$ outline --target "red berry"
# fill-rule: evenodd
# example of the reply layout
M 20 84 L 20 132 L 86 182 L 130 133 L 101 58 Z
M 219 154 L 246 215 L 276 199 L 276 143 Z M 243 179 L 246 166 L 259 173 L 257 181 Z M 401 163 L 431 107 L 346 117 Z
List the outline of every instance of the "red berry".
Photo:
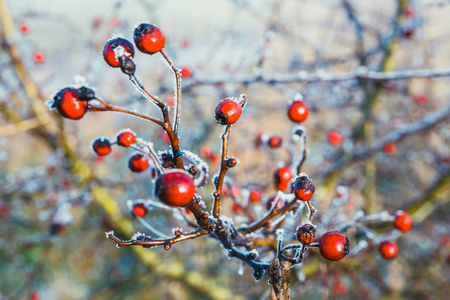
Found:
M 36 63 L 43 63 L 45 60 L 45 56 L 44 52 L 40 51 L 35 51 L 33 55 L 33 58 Z
M 166 99 L 166 103 L 169 107 L 173 107 L 174 105 L 174 95 L 169 95 Z
M 335 282 L 332 287 L 332 290 L 334 294 L 339 295 L 343 295 L 347 294 L 348 290 L 347 286 L 344 284 L 340 282 Z
M 191 76 L 193 71 L 192 70 L 190 67 L 184 67 L 180 70 L 182 71 L 180 72 L 182 77 L 185 78 L 189 77 Z
M 146 170 L 149 166 L 149 163 L 147 157 L 139 153 L 137 153 L 130 157 L 128 164 L 129 169 L 133 172 L 142 172 Z
M 393 143 L 388 143 L 390 144 L 386 144 L 383 149 L 384 149 L 384 152 L 389 155 L 394 155 L 396 153 L 397 149 L 396 145 Z
M 275 186 L 277 190 L 279 190 L 284 191 L 288 189 L 290 181 L 294 177 L 290 168 L 288 167 L 283 167 L 275 171 L 274 176 Z
M 105 156 L 111 153 L 111 144 L 109 140 L 107 138 L 103 137 L 99 137 L 93 142 L 92 147 L 94 152 L 99 156 Z
M 41 298 L 38 292 L 34 291 L 30 293 L 30 300 L 40 300 Z
M 258 202 L 261 198 L 261 193 L 258 189 L 254 188 L 253 187 L 250 191 L 249 196 L 249 200 L 254 203 L 254 202 Z
M 166 131 L 163 131 L 162 133 L 162 137 L 163 141 L 167 144 L 171 144 L 170 138 Z
M 413 221 L 410 215 L 403 211 L 398 211 L 396 214 L 395 218 L 394 223 L 393 222 L 395 228 L 403 232 L 408 232 L 411 228 L 413 224 Z
M 413 98 L 417 103 L 424 104 L 428 102 L 428 96 L 425 94 L 416 94 L 418 95 L 414 95 Z
M 298 176 L 295 180 L 292 186 L 294 191 L 295 196 L 300 200 L 303 201 L 309 201 L 311 197 L 315 190 L 315 186 L 313 184 L 312 180 L 306 175 L 301 175 L 303 176 Z
M 282 138 L 276 135 L 277 136 L 273 136 L 268 140 L 268 144 L 270 148 L 280 148 L 282 145 Z
M 140 51 L 144 53 L 153 54 L 158 52 L 162 50 L 165 44 L 165 36 L 159 28 L 152 24 L 146 23 L 142 23 L 135 28 L 134 33 L 134 39 L 136 46 Z
M 297 229 L 296 236 L 299 242 L 305 245 L 309 245 L 310 244 L 314 241 L 315 237 L 316 228 L 314 225 L 310 224 L 305 224 L 303 225 L 298 227 Z
M 412 6 L 410 6 L 406 9 L 405 14 L 407 18 L 412 18 L 416 15 L 416 11 L 414 7 Z
M 119 146 L 126 147 L 130 147 L 135 141 L 136 143 L 136 138 L 134 133 L 130 131 L 124 131 L 120 133 L 119 133 L 117 137 L 117 143 Z
M 27 34 L 30 32 L 30 28 L 29 27 L 26 23 L 22 23 L 20 26 L 20 28 L 19 28 L 22 34 L 26 35 Z
M 116 68 L 120 67 L 119 57 L 123 56 L 126 57 L 134 57 L 135 53 L 134 48 L 131 42 L 126 39 L 122 38 L 115 38 L 108 40 L 104 46 L 103 52 L 102 52 L 105 62 L 112 67 Z
M 193 181 L 193 177 L 187 172 L 183 170 L 171 170 L 159 176 L 155 183 L 155 195 L 164 203 L 171 206 L 185 206 L 189 204 L 192 200 L 194 196 L 195 192 L 195 186 Z
M 87 110 L 88 106 L 88 102 L 84 98 L 80 98 L 80 89 L 72 88 L 64 88 L 57 93 L 54 98 L 54 102 L 53 106 L 57 108 L 58 112 L 64 117 L 70 119 L 77 120 L 83 117 Z
M 328 260 L 335 261 L 343 259 L 349 252 L 349 240 L 343 235 L 335 231 L 331 232 L 328 232 L 322 235 L 319 241 L 319 249 L 321 254 L 324 258 Z
M 307 107 L 305 103 L 301 101 L 293 101 L 288 107 L 287 113 L 290 120 L 296 123 L 300 123 L 305 121 L 307 119 L 309 112 Z
M 343 140 L 343 138 L 341 134 L 337 131 L 335 130 L 331 130 L 328 134 L 328 140 L 331 145 L 336 146 L 341 144 Z
M 233 202 L 232 205 L 232 211 L 237 214 L 239 214 L 243 212 L 243 210 L 242 206 L 235 202 Z
M 276 196 L 275 196 L 271 198 L 266 202 L 266 209 L 269 210 L 271 209 L 274 204 L 275 199 L 276 201 Z M 279 200 L 276 205 L 275 208 L 275 209 L 279 209 L 279 208 L 283 207 L 284 203 L 283 204 L 283 200 Z
M 233 124 L 238 120 L 241 115 L 242 111 L 242 108 L 238 102 L 232 99 L 227 98 L 227 99 L 222 100 L 218 105 L 215 110 L 215 117 L 218 123 L 222 125 Z
M 212 154 L 211 149 L 209 146 L 205 145 L 204 145 L 200 147 L 199 152 L 200 156 L 204 157 L 208 157 Z
M 145 203 L 135 203 L 133 206 L 132 211 L 134 215 L 138 217 L 143 218 L 145 217 L 148 211 L 147 207 L 143 204 Z
M 393 259 L 398 253 L 398 248 L 396 244 L 388 241 L 383 241 L 380 245 L 379 250 L 382 257 L 387 260 Z

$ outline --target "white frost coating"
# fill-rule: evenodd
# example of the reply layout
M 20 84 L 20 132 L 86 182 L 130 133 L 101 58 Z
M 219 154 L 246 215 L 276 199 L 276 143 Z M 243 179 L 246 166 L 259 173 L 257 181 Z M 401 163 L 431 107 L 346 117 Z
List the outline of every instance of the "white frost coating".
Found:
M 106 238 L 109 238 L 109 235 L 114 235 L 114 231 L 112 229 L 111 231 L 105 232 Z
M 75 77 L 74 75 L 74 86 L 77 87 L 86 86 L 88 85 L 86 81 L 86 78 L 84 76 L 80 75 L 76 75 Z
M 244 273 L 245 266 L 243 262 L 242 261 L 239 265 L 238 270 L 238 275 L 242 276 Z
M 277 229 L 276 232 L 276 238 L 278 242 L 282 242 L 284 237 L 284 229 Z
M 64 225 L 70 224 L 73 220 L 74 218 L 71 212 L 71 208 L 72 208 L 71 204 L 67 201 L 61 201 L 60 199 L 61 203 L 57 209 L 52 219 L 52 223 L 53 222 Z
M 303 271 L 303 264 L 299 264 L 299 266 L 296 270 L 296 274 L 300 282 L 304 282 L 306 279 L 306 277 Z
M 116 243 L 116 248 L 120 248 L 119 244 Z
M 45 101 L 44 103 L 45 107 L 46 105 L 50 111 L 54 109 L 55 101 L 53 99 L 49 99 Z
M 256 258 L 260 255 L 259 254 L 256 249 L 252 249 L 250 252 L 250 254 L 251 252 L 254 257 L 255 258 Z
M 234 223 L 233 219 L 227 216 L 223 215 L 222 214 L 219 218 L 225 223 L 232 225 L 234 225 Z
M 178 231 L 181 233 L 183 232 L 183 229 L 179 227 L 175 227 L 177 228 L 172 228 L 172 234 L 175 235 L 175 232 Z
M 363 239 L 359 241 L 355 247 L 353 247 L 348 255 L 350 256 L 354 256 L 358 255 L 361 251 L 367 248 L 369 244 L 366 239 Z
M 302 101 L 303 99 L 303 97 L 301 93 L 298 92 L 294 95 L 293 100 L 296 101 Z
M 139 231 L 135 233 L 134 234 L 131 238 L 131 240 L 137 240 L 138 237 L 145 236 L 145 235 L 141 233 Z
M 194 165 L 196 166 L 199 173 L 194 179 L 194 185 L 198 187 L 202 186 L 206 183 L 209 176 L 209 166 L 197 155 L 190 151 L 186 150 L 181 150 L 180 153 Z

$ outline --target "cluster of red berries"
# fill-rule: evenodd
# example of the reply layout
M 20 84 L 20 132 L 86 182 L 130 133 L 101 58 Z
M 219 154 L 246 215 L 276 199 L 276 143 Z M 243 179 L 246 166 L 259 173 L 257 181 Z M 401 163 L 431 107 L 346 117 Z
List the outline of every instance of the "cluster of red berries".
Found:
M 412 228 L 413 222 L 411 216 L 407 213 L 403 211 L 397 211 L 393 223 L 394 227 L 400 231 L 404 233 L 408 232 Z M 379 252 L 383 258 L 389 260 L 395 258 L 398 253 L 398 247 L 395 243 L 388 241 L 382 241 L 379 246 Z

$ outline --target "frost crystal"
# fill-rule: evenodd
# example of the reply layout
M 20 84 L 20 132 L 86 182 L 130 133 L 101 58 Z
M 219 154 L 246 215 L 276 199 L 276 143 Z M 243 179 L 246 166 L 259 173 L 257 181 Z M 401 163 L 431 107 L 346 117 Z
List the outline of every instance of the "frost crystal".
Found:
M 109 235 L 114 235 L 114 231 L 112 229 L 111 231 L 105 232 L 106 238 L 109 238 Z
M 276 238 L 278 242 L 282 242 L 284 237 L 284 229 L 277 229 L 276 232 Z

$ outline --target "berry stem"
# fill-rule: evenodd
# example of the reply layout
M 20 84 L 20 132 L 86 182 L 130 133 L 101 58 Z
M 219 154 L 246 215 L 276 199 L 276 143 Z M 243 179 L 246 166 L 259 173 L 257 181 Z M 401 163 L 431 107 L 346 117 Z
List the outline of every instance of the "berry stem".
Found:
M 222 148 L 221 163 L 220 167 L 219 176 L 216 185 L 216 189 L 213 194 L 214 198 L 213 205 L 213 217 L 218 218 L 220 214 L 220 197 L 222 193 L 222 190 L 224 178 L 227 171 L 230 167 L 226 162 L 228 151 L 228 145 L 229 137 L 231 126 L 231 124 L 227 124 L 224 131 L 222 135 Z
M 307 200 L 307 204 L 310 212 L 309 221 L 310 222 L 312 222 L 312 219 L 316 211 L 316 209 L 311 205 L 310 200 Z
M 180 119 L 180 111 L 181 91 L 181 75 L 178 69 L 176 68 L 171 60 L 162 49 L 160 52 L 174 72 L 176 81 L 176 104 L 174 120 L 173 127 L 175 135 L 178 135 L 178 130 Z
M 166 105 L 165 104 L 161 102 L 158 98 L 154 96 L 149 92 L 147 90 L 138 79 L 135 75 L 129 75 L 129 78 L 130 80 L 141 93 L 143 96 L 152 102 L 159 107 L 162 108 Z

